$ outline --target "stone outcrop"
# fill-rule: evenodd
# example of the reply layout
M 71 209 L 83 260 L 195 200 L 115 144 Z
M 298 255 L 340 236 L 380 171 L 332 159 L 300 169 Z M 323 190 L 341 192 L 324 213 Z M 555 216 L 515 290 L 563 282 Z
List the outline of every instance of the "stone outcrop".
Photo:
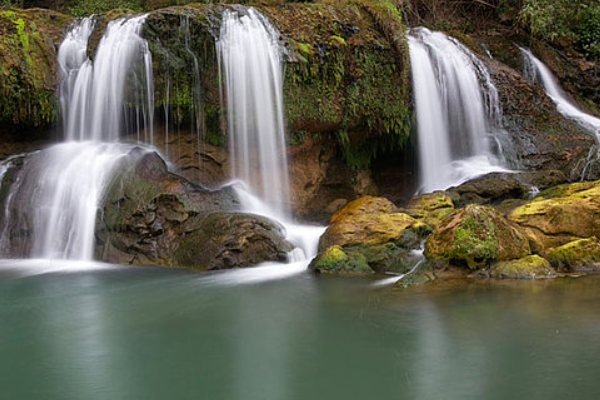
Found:
M 231 188 L 209 191 L 167 171 L 166 164 L 156 153 L 150 152 L 138 158 L 134 158 L 123 165 L 108 187 L 96 226 L 97 246 L 96 253 L 98 259 L 117 264 L 155 264 L 186 267 L 198 269 L 216 269 L 249 266 L 265 261 L 284 261 L 292 246 L 284 240 L 284 232 L 279 225 L 263 217 L 233 212 L 240 208 L 236 198 Z

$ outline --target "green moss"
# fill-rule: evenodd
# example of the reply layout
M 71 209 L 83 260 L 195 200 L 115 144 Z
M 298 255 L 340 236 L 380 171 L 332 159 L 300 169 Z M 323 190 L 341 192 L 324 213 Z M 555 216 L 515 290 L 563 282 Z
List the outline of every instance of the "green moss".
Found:
M 364 256 L 360 253 L 350 256 L 344 252 L 344 250 L 339 246 L 335 245 L 328 248 L 311 264 L 311 268 L 315 269 L 322 273 L 335 274 L 356 274 L 373 273 L 373 270 L 369 266 Z
M 474 269 L 481 267 L 482 264 L 489 260 L 495 259 L 498 255 L 498 244 L 495 236 L 496 232 L 495 224 L 491 220 L 485 213 L 478 213 L 474 215 L 465 215 L 455 233 L 454 241 L 455 257 L 459 257 L 466 260 L 469 268 Z
M 532 255 L 519 259 L 502 262 L 495 265 L 490 271 L 490 275 L 493 277 L 503 279 L 531 279 L 552 278 L 556 276 L 556 272 L 552 268 L 549 262 L 545 259 L 537 255 Z
M 594 265 L 600 262 L 600 244 L 597 238 L 592 238 L 577 240 L 552 249 L 546 253 L 546 257 L 554 267 L 560 270 L 582 270 L 593 269 Z

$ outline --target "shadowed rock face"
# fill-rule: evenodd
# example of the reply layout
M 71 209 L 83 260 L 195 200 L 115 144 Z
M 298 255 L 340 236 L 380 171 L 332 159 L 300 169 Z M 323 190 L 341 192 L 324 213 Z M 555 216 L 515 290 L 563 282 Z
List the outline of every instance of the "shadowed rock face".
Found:
M 229 187 L 214 191 L 208 191 L 178 176 L 168 172 L 164 161 L 155 153 L 149 153 L 126 166 L 114 177 L 106 193 L 102 209 L 98 216 L 96 232 L 97 240 L 96 254 L 98 259 L 112 263 L 129 264 L 156 264 L 204 269 L 218 269 L 253 265 L 265 261 L 284 261 L 292 246 L 284 240 L 283 228 L 263 217 L 234 213 L 240 207 L 233 192 Z

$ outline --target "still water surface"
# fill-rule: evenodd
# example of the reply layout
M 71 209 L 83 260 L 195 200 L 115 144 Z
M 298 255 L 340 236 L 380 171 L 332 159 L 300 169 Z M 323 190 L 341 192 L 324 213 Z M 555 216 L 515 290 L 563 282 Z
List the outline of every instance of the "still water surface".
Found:
M 483 284 L 425 289 L 396 290 L 372 286 L 372 280 L 317 276 L 296 270 L 286 276 L 270 271 L 203 274 L 155 268 L 121 268 L 71 265 L 64 270 L 61 263 L 30 270 L 14 262 L 0 262 L 0 399 L 104 399 L 262 399 L 600 399 L 600 277 L 491 285 Z

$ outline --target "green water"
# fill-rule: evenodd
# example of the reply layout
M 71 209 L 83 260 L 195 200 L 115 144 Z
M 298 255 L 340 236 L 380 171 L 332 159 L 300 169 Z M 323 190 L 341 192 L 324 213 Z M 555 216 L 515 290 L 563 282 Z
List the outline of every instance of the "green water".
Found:
M 600 399 L 600 277 L 497 285 L 484 284 L 427 290 L 421 288 L 405 291 L 373 287 L 370 280 L 321 277 L 306 273 L 264 281 L 235 273 L 205 274 L 147 268 L 123 268 L 74 272 L 56 272 L 28 276 L 0 268 L 0 399 L 365 399 Z

